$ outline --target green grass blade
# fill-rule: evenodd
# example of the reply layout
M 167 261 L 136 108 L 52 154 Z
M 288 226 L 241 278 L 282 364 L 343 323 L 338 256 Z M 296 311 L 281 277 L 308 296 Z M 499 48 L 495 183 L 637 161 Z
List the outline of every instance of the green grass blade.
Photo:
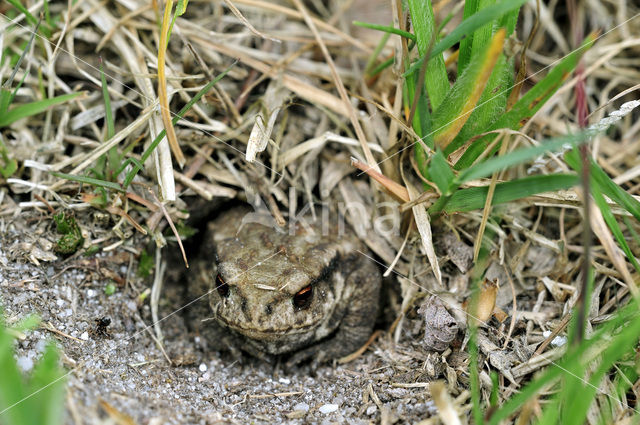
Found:
M 473 324 L 469 326 L 469 331 L 470 335 L 468 348 L 470 357 L 469 364 L 469 368 L 470 388 L 472 404 L 472 414 L 475 424 L 481 425 L 484 424 L 481 401 L 481 391 L 479 375 L 480 375 L 480 365 L 478 359 L 477 330 L 477 325 Z
M 436 185 L 441 192 L 441 193 L 445 193 L 453 181 L 455 177 L 448 164 L 447 163 L 445 158 L 441 151 L 437 151 L 435 155 L 432 156 L 429 171 L 429 177 Z
M 638 315 L 638 306 L 633 300 L 630 304 L 618 310 L 615 317 L 610 321 L 604 324 L 592 335 L 590 339 L 585 340 L 575 349 L 566 354 L 561 362 L 555 364 L 550 366 L 542 372 L 516 394 L 504 403 L 490 418 L 489 425 L 496 425 L 510 416 L 529 400 L 536 398 L 542 389 L 551 384 L 568 371 L 571 370 L 571 365 L 584 359 L 586 353 L 598 344 L 602 344 L 603 338 L 607 338 L 614 333 L 621 327 L 628 331 L 623 338 L 627 339 L 631 335 L 635 335 L 636 340 L 640 333 L 640 329 Z M 628 327 L 626 323 L 633 320 L 635 327 Z
M 621 229 L 604 197 L 600 191 L 598 185 L 593 185 L 591 192 L 597 206 L 601 212 L 606 223 L 620 247 L 637 272 L 640 273 L 640 265 L 633 254 L 623 234 Z
M 352 24 L 357 26 L 374 30 L 381 31 L 386 33 L 399 35 L 415 42 L 417 39 L 415 35 L 411 33 L 404 31 L 394 27 L 370 23 L 359 21 L 353 21 Z
M 580 418 L 582 409 L 578 406 L 585 400 L 591 403 L 589 391 L 585 387 L 585 379 L 587 375 L 586 366 L 582 361 L 578 361 L 571 364 L 566 364 L 567 370 L 562 377 L 561 389 L 556 396 L 561 409 L 553 409 L 553 417 L 557 412 L 561 412 L 561 423 L 569 425 L 576 425 L 575 418 Z M 586 415 L 586 409 L 584 411 Z
M 0 309 L 0 370 L 2 374 L 2 379 L 0 379 L 0 413 L 0 423 L 5 424 L 28 424 L 35 423 L 31 410 L 17 407 L 18 406 L 10 407 L 22 399 L 26 393 L 25 388 L 25 384 L 20 371 L 13 356 L 13 337 L 6 331 L 2 309 Z
M 115 133 L 115 128 L 113 116 L 111 107 L 110 98 L 108 91 L 108 86 L 104 72 L 102 61 L 100 58 L 100 66 L 101 84 L 103 99 L 105 110 L 105 120 L 107 127 L 107 134 L 106 139 L 108 140 L 114 137 Z
M 518 149 L 499 157 L 495 157 L 483 162 L 477 164 L 469 168 L 460 174 L 457 181 L 460 184 L 476 179 L 489 176 L 496 172 L 504 170 L 510 167 L 524 162 L 537 157 L 547 152 L 552 152 L 560 150 L 568 145 L 574 147 L 586 142 L 592 133 L 587 131 L 566 136 L 559 137 L 547 140 L 537 146 Z
M 604 194 L 630 213 L 637 219 L 640 220 L 640 203 L 619 186 L 603 171 L 601 167 L 590 158 L 590 169 L 592 180 L 592 194 L 596 203 L 602 214 L 604 219 L 616 240 L 636 270 L 640 273 L 640 265 L 633 254 L 623 234 L 621 229 L 603 195 Z M 565 155 L 565 160 L 570 167 L 579 172 L 581 169 L 581 162 L 577 150 L 572 150 Z
M 498 28 L 497 27 L 498 18 L 489 22 L 479 28 L 474 32 L 472 41 L 471 58 L 468 63 L 469 64 L 473 61 L 473 57 L 478 54 L 481 54 L 485 47 L 490 41 L 493 35 Z M 479 10 L 476 14 L 495 4 L 495 0 L 480 0 L 479 5 L 478 4 Z M 460 67 L 459 69 L 459 76 L 460 74 Z
M 9 107 L 26 78 L 28 72 L 24 73 L 22 78 L 12 92 L 11 87 L 16 74 L 26 56 L 29 52 L 31 46 L 40 26 L 40 21 L 38 20 L 34 29 L 31 33 L 31 35 L 23 50 L 13 68 L 12 72 L 7 80 L 2 86 L 0 94 L 0 116 L 4 115 L 8 110 Z
M 494 19 L 490 19 L 474 28 L 472 32 L 466 35 L 466 37 L 460 39 L 458 62 L 458 68 L 457 75 L 461 75 L 466 68 L 472 56 L 472 51 L 474 32 L 487 23 L 492 21 Z M 463 23 L 468 21 L 479 13 L 481 0 L 470 0 L 465 1 L 463 13 Z
M 579 184 L 579 180 L 578 176 L 570 174 L 553 174 L 549 175 L 530 176 L 520 179 L 499 183 L 496 186 L 492 201 L 492 205 L 496 205 L 510 202 L 540 193 L 557 191 L 567 189 L 575 186 Z M 450 198 L 443 210 L 448 213 L 464 212 L 484 208 L 488 191 L 488 187 L 476 187 L 458 190 Z
M 134 158 L 127 158 L 119 168 L 115 171 L 115 175 L 119 175 L 128 165 L 132 164 L 140 169 L 144 168 L 143 163 L 138 160 Z
M 584 423 L 589 407 L 594 400 L 599 385 L 605 374 L 609 372 L 615 363 L 624 355 L 632 352 L 637 342 L 640 331 L 640 318 L 637 317 L 624 324 L 617 335 L 606 342 L 604 350 L 600 355 L 598 367 L 588 380 L 589 384 L 579 381 L 571 388 L 567 389 L 566 415 L 563 418 L 563 423 L 570 425 L 578 425 Z M 575 372 L 581 372 L 580 368 Z M 578 375 L 583 377 L 585 373 Z
M 436 29 L 431 0 L 408 0 L 408 3 L 415 34 L 417 39 L 416 43 L 418 48 L 418 52 L 421 57 L 425 57 L 432 45 L 432 40 L 437 43 L 437 34 L 434 35 Z M 433 110 L 437 109 L 450 89 L 442 52 L 431 59 L 425 73 L 425 87 L 428 94 L 430 103 Z
M 93 186 L 97 186 L 121 192 L 125 191 L 123 187 L 122 187 L 117 183 L 94 178 L 86 176 L 80 176 L 69 174 L 57 172 L 52 172 L 51 174 L 57 177 L 86 184 Z
M 495 119 L 495 117 L 501 116 L 505 111 L 509 91 L 504 89 L 510 87 L 513 83 L 513 64 L 503 54 L 499 59 L 489 80 L 475 108 L 462 128 L 459 133 L 446 149 L 447 152 L 451 152 L 457 149 L 472 138 L 484 132 Z
M 553 398 L 546 407 L 543 413 L 541 418 L 535 423 L 538 425 L 556 425 L 561 424 L 560 416 L 561 410 L 561 404 L 559 398 Z
M 237 62 L 235 60 L 229 67 L 202 88 L 176 115 L 172 120 L 173 125 L 175 125 L 193 105 L 219 81 L 228 73 Z M 146 150 L 142 154 L 140 162 L 134 166 L 134 167 L 127 175 L 123 184 L 125 189 L 129 186 L 138 172 L 143 168 L 142 165 L 146 161 L 165 135 L 165 130 L 163 129 L 157 136 Z
M 6 179 L 8 178 L 16 172 L 18 168 L 18 164 L 16 160 L 10 157 L 8 151 L 1 138 L 0 139 L 0 174 Z
M 593 182 L 598 185 L 602 192 L 631 214 L 638 220 L 640 220 L 640 203 L 612 180 L 604 171 L 600 166 L 591 159 L 591 174 Z M 581 168 L 577 152 L 570 151 L 565 156 L 565 160 L 575 171 Z
M 519 6 L 518 8 L 514 8 L 509 11 L 502 16 L 498 25 L 498 27 L 502 27 L 506 28 L 508 37 L 514 33 L 518 18 L 520 10 Z
M 387 43 L 390 36 L 388 33 L 385 33 L 380 39 L 371 55 L 370 55 L 364 68 L 365 77 L 370 79 L 371 75 L 371 70 L 374 68 L 376 61 L 382 52 Z
M 395 59 L 393 58 L 389 58 L 371 70 L 368 74 L 370 76 L 375 76 L 388 67 L 392 65 Z
M 499 30 L 490 42 L 486 43 L 482 51 L 475 55 L 466 70 L 456 81 L 446 95 L 440 107 L 435 108 L 433 116 L 434 139 L 436 146 L 444 149 L 453 141 L 469 118 L 482 94 L 502 53 L 502 49 L 504 42 L 505 30 Z
M 105 113 L 105 121 L 107 129 L 106 136 L 107 141 L 115 136 L 115 127 L 113 113 L 111 106 L 107 83 L 103 68 L 102 61 L 100 57 L 100 65 L 101 83 Z M 117 179 L 117 174 L 113 173 L 117 169 L 122 161 L 118 151 L 117 145 L 114 145 L 107 153 L 107 157 L 106 162 L 107 166 L 105 171 L 104 163 L 104 159 L 98 168 L 104 171 L 108 180 L 113 181 Z
M 6 113 L 0 116 L 0 128 L 9 125 L 14 122 L 23 118 L 31 116 L 40 113 L 53 106 L 64 103 L 77 97 L 83 93 L 79 92 L 77 93 L 72 93 L 58 96 L 43 100 L 21 105 L 13 108 Z
M 590 35 L 582 46 L 567 56 L 530 90 L 508 111 L 491 124 L 486 131 L 496 130 L 503 128 L 517 129 L 524 125 L 545 103 L 560 87 L 565 80 L 569 77 L 577 65 L 579 59 L 594 42 L 595 38 Z M 496 136 L 488 135 L 471 144 L 460 160 L 456 164 L 455 168 L 459 170 L 469 167 L 484 151 L 488 145 Z M 445 154 L 449 154 L 456 148 L 451 144 L 445 149 Z
M 7 0 L 7 1 L 22 13 L 25 15 L 27 22 L 32 25 L 36 25 L 38 21 L 38 19 L 30 13 L 26 7 L 22 5 L 22 2 L 18 0 Z
M 449 34 L 434 46 L 430 55 L 430 60 L 456 44 L 460 42 L 461 46 L 471 41 L 474 32 L 491 21 L 498 19 L 506 13 L 512 13 L 516 12 L 516 17 L 519 9 L 527 0 L 504 0 L 475 13 L 470 17 L 466 17 L 466 10 L 467 4 L 472 4 L 471 0 L 465 3 L 465 19 Z M 423 58 L 414 63 L 404 75 L 412 74 L 420 68 Z M 459 59 L 459 64 L 464 55 L 461 47 Z M 462 74 L 459 70 L 458 75 Z
M 64 372 L 58 365 L 58 354 L 54 343 L 50 343 L 46 348 L 42 357 L 34 369 L 29 384 L 29 394 L 35 394 L 28 400 L 34 409 L 38 424 L 49 425 L 58 425 L 62 423 L 64 408 L 65 385 Z

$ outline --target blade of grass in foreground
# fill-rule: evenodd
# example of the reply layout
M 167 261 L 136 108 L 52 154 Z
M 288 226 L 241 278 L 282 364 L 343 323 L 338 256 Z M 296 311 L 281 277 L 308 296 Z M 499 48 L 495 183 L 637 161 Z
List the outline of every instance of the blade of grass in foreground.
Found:
M 49 343 L 46 348 L 41 358 L 34 368 L 29 384 L 29 394 L 34 394 L 29 401 L 32 406 L 37 406 L 36 410 L 38 418 L 37 423 L 45 425 L 54 425 L 61 424 L 65 405 L 64 401 L 65 395 L 64 387 L 65 387 L 64 379 L 60 379 L 64 376 L 64 372 L 58 365 L 59 357 L 54 343 Z
M 612 320 L 602 325 L 589 339 L 585 340 L 574 350 L 566 354 L 561 362 L 550 365 L 516 394 L 504 403 L 489 419 L 488 425 L 497 425 L 512 415 L 528 401 L 538 399 L 541 391 L 558 380 L 562 375 L 567 373 L 572 369 L 571 365 L 579 361 L 583 363 L 597 359 L 599 354 L 606 352 L 606 362 L 599 363 L 603 369 L 609 370 L 613 365 L 624 353 L 613 353 L 608 351 L 606 347 L 615 346 L 624 347 L 633 346 L 640 335 L 640 317 L 638 317 L 638 306 L 633 300 L 630 304 L 618 310 Z M 593 373 L 591 383 L 597 387 L 601 378 L 601 374 Z M 551 403 L 547 408 L 558 408 L 557 404 Z M 599 361 L 605 359 L 604 355 Z
M 82 92 L 75 93 L 71 93 L 58 96 L 51 98 L 25 104 L 12 108 L 6 113 L 0 117 L 0 128 L 9 125 L 18 120 L 24 118 L 37 114 L 44 111 L 50 107 L 56 105 L 61 104 L 73 99 L 82 94 Z
M 26 19 L 29 23 L 30 24 L 35 26 L 38 21 L 38 19 L 33 16 L 25 6 L 23 6 L 21 1 L 17 0 L 6 0 L 23 14 L 24 14 Z

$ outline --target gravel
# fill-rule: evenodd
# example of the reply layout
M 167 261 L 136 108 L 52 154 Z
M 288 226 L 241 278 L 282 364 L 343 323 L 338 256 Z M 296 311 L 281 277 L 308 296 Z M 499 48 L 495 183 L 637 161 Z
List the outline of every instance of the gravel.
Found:
M 424 387 L 412 389 L 394 388 L 388 381 L 401 380 L 388 363 L 393 353 L 376 345 L 356 360 L 345 365 L 323 365 L 313 372 L 308 364 L 288 370 L 248 357 L 239 362 L 229 355 L 205 348 L 204 342 L 186 328 L 185 319 L 179 314 L 169 314 L 182 305 L 178 288 L 166 288 L 160 303 L 161 326 L 164 336 L 163 349 L 174 364 L 170 364 L 154 338 L 148 298 L 140 297 L 151 283 L 135 276 L 135 254 L 141 247 L 122 245 L 122 252 L 102 253 L 90 258 L 80 256 L 37 264 L 29 257 L 36 242 L 29 231 L 5 231 L 0 240 L 0 300 L 9 325 L 35 312 L 41 317 L 41 327 L 27 334 L 16 346 L 16 357 L 20 368 L 26 373 L 32 369 L 47 341 L 54 340 L 60 348 L 63 365 L 68 372 L 65 423 L 103 423 L 108 416 L 123 414 L 140 424 L 278 423 L 305 424 L 345 423 L 363 424 L 381 420 L 381 406 L 393 421 L 407 424 L 434 414 Z M 127 281 L 113 295 L 107 296 L 104 290 L 114 272 Z M 108 316 L 112 320 L 105 334 L 97 333 L 95 320 Z M 114 256 L 121 259 L 121 263 L 109 263 Z

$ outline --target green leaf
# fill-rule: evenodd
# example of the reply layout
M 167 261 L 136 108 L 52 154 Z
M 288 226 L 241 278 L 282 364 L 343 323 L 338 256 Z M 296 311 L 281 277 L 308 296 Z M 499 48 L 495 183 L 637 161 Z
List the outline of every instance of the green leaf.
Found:
M 495 66 L 502 54 L 502 47 L 504 43 L 505 31 L 500 29 L 492 39 L 490 43 L 486 43 L 482 52 L 474 56 L 471 63 L 450 89 L 440 107 L 436 108 L 433 114 L 434 139 L 436 146 L 445 149 L 458 134 L 471 115 L 491 76 Z
M 36 314 L 30 314 L 21 320 L 13 326 L 13 329 L 23 332 L 34 329 L 39 325 L 41 321 L 40 317 Z M 0 312 L 1 315 L 1 309 Z
M 53 218 L 56 224 L 56 228 L 57 232 L 63 234 L 57 241 L 54 250 L 59 253 L 65 255 L 69 255 L 75 253 L 82 245 L 84 241 L 80 228 L 72 215 L 68 215 L 63 210 L 54 215 Z
M 144 278 L 149 277 L 154 266 L 154 255 L 150 254 L 145 250 L 141 250 L 138 266 L 137 275 Z
M 58 96 L 17 106 L 11 109 L 6 113 L 0 116 L 0 128 L 7 126 L 20 119 L 40 113 L 52 106 L 64 103 L 77 97 L 83 93 L 79 92 L 77 93 L 72 93 Z
M 112 283 L 108 283 L 105 287 L 104 289 L 105 295 L 109 296 L 114 294 L 116 291 L 116 286 Z
M 579 180 L 578 176 L 570 174 L 553 174 L 551 175 L 544 175 L 532 176 L 496 184 L 495 190 L 492 201 L 492 205 L 496 205 L 510 202 L 540 193 L 557 191 L 567 189 L 575 186 L 579 184 Z M 484 208 L 488 191 L 488 186 L 482 187 L 475 187 L 464 189 L 460 189 L 453 194 L 443 210 L 448 213 L 464 212 Z
M 16 172 L 18 168 L 18 164 L 16 160 L 9 157 L 8 153 L 6 148 L 0 139 L 0 174 L 6 179 L 8 178 Z
M 452 152 L 474 137 L 486 131 L 490 124 L 498 117 L 504 114 L 507 102 L 509 92 L 507 89 L 513 84 L 513 64 L 503 55 L 501 55 L 482 94 L 469 118 L 458 134 L 446 149 L 447 152 Z
M 29 39 L 13 67 L 12 73 L 2 86 L 0 94 L 0 116 L 5 115 L 9 107 L 26 78 L 29 72 L 24 72 L 20 81 L 12 91 L 10 88 L 13 84 L 13 80 L 25 57 L 29 54 L 30 48 L 37 33 L 40 26 L 40 20 L 38 20 L 34 30 L 32 31 Z
M 582 55 L 594 43 L 594 37 L 590 35 L 581 47 L 568 55 L 514 105 L 512 109 L 503 114 L 484 131 L 490 131 L 504 128 L 517 129 L 524 125 L 545 103 L 560 87 L 564 81 L 568 78 L 577 65 L 578 61 Z M 473 142 L 455 165 L 458 170 L 467 168 L 481 155 L 489 144 L 495 139 L 496 135 L 490 134 Z M 450 154 L 456 147 L 451 144 L 445 150 L 445 154 Z
M 437 39 L 434 35 L 436 29 L 431 0 L 408 0 L 408 3 L 415 34 L 417 39 L 418 52 L 421 57 L 425 56 L 429 50 L 433 38 L 434 43 Z M 434 110 L 440 105 L 449 89 L 448 75 L 447 74 L 442 53 L 435 55 L 426 70 L 425 77 L 425 87 L 428 94 L 431 106 Z
M 431 52 L 429 60 L 435 57 L 459 42 L 463 45 L 468 40 L 473 40 L 470 37 L 476 30 L 507 13 L 513 14 L 515 11 L 516 17 L 519 9 L 527 0 L 504 0 L 475 13 L 469 17 L 466 16 L 466 10 L 467 4 L 472 4 L 471 0 L 465 2 L 465 19 L 448 35 L 435 45 Z M 415 63 L 405 72 L 404 76 L 414 73 L 420 68 L 423 58 Z M 507 31 L 507 35 L 514 31 L 511 28 L 511 32 Z M 460 55 L 463 55 L 461 46 Z M 459 71 L 458 75 L 462 74 Z
M 107 127 L 107 132 L 106 139 L 109 140 L 115 136 L 115 128 L 108 89 L 108 86 L 104 72 L 102 61 L 100 59 L 100 65 L 101 85 L 105 110 L 105 120 Z
M 446 161 L 445 157 L 439 149 L 431 159 L 429 171 L 429 176 L 436 185 L 443 195 L 448 190 L 455 177 Z

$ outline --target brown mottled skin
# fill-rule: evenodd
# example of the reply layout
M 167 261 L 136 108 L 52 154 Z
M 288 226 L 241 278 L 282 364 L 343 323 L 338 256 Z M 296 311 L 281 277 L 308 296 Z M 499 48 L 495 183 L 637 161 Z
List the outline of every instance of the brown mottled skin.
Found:
M 379 271 L 368 259 L 358 252 L 367 250 L 349 227 L 345 225 L 340 236 L 336 225 L 323 233 L 320 224 L 307 227 L 298 224 L 291 236 L 288 228 L 278 232 L 273 227 L 253 222 L 241 223 L 249 209 L 235 208 L 225 212 L 209 224 L 196 266 L 197 278 L 190 285 L 190 296 L 196 297 L 208 291 L 208 306 L 200 303 L 200 318 L 198 326 L 200 331 L 215 348 L 239 349 L 257 357 L 271 361 L 282 354 L 295 352 L 286 364 L 294 364 L 311 358 L 316 362 L 344 356 L 356 350 L 367 340 L 375 323 L 381 279 Z

